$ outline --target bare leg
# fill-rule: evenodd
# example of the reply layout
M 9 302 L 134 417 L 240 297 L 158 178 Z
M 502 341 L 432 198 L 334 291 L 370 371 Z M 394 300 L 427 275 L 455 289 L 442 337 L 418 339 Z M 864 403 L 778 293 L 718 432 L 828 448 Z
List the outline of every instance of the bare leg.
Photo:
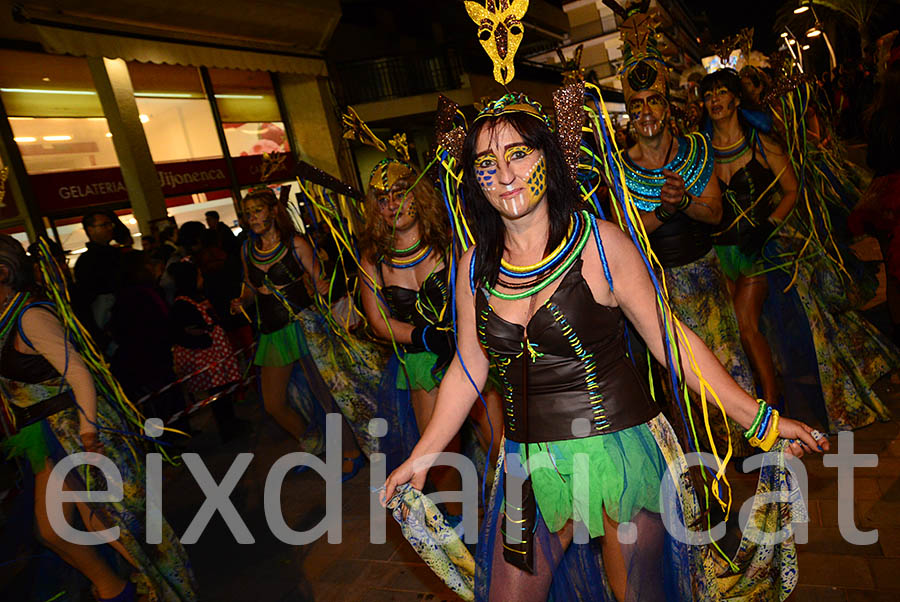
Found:
M 759 324 L 763 304 L 768 293 L 768 284 L 765 276 L 741 277 L 737 280 L 734 295 L 734 305 L 737 318 L 743 347 L 760 381 L 765 399 L 769 404 L 776 404 L 778 397 L 778 391 L 775 368 L 770 347 L 764 336 L 760 331 Z
M 487 409 L 477 400 L 469 416 L 477 426 L 477 432 L 482 448 L 489 453 L 490 466 L 495 467 L 503 432 L 502 400 L 499 393 L 494 388 L 489 388 L 482 393 Z
M 498 524 L 494 545 L 489 600 L 507 602 L 546 602 L 552 582 L 553 572 L 572 540 L 573 528 L 571 520 L 556 534 L 548 534 L 543 520 L 539 519 L 537 529 L 540 531 L 535 534 L 534 558 L 534 573 L 530 574 L 506 562 L 503 557 L 502 536 Z M 557 538 L 559 544 L 557 550 L 546 550 L 540 543 L 543 538 Z
M 63 539 L 51 527 L 47 513 L 47 485 L 53 465 L 49 458 L 44 469 L 35 475 L 35 517 L 38 536 L 43 543 L 92 582 L 100 598 L 110 598 L 120 594 L 126 584 L 125 580 L 115 573 L 99 555 L 94 547 L 74 544 Z M 74 507 L 71 503 L 63 504 L 63 511 L 68 523 L 73 515 Z M 91 524 L 87 524 L 88 528 L 92 528 Z
M 628 574 L 624 556 L 617 537 L 618 524 L 610 519 L 604 510 L 603 516 L 604 532 L 601 542 L 601 551 L 604 567 L 610 587 L 617 601 L 624 602 L 626 598 Z
M 276 421 L 282 427 L 292 436 L 299 441 L 306 428 L 304 421 L 301 416 L 288 405 L 287 398 L 287 390 L 294 364 L 284 366 L 261 366 L 261 386 L 264 405 L 265 409 Z
M 411 390 L 411 400 L 420 433 L 424 432 L 432 416 L 436 400 L 438 389 L 436 388 L 431 391 L 426 391 L 419 389 Z M 428 471 L 436 488 L 440 491 L 460 491 L 462 484 L 459 472 L 454 468 L 447 466 L 435 466 Z M 462 513 L 462 503 L 444 503 L 449 514 L 458 515 Z M 456 453 L 460 452 L 460 443 L 458 433 L 444 451 Z

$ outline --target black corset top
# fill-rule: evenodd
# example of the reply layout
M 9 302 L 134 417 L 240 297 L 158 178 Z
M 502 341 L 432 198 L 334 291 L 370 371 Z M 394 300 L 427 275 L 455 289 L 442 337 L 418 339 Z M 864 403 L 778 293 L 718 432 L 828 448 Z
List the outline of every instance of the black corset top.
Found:
M 597 304 L 581 272 L 582 259 L 578 258 L 554 293 L 533 315 L 526 327 L 504 320 L 492 310 L 485 290 L 475 296 L 479 338 L 499 372 L 503 388 L 506 435 L 511 441 L 536 442 L 570 439 L 613 432 L 641 424 L 656 416 L 658 412 L 632 362 L 626 355 L 625 319 L 621 309 Z
M 383 286 L 383 296 L 393 318 L 397 320 L 417 327 L 431 324 L 445 326 L 450 323 L 451 316 L 449 311 L 442 311 L 446 306 L 449 300 L 448 280 L 449 268 L 445 266 L 439 271 L 430 273 L 418 290 L 414 290 L 395 285 Z

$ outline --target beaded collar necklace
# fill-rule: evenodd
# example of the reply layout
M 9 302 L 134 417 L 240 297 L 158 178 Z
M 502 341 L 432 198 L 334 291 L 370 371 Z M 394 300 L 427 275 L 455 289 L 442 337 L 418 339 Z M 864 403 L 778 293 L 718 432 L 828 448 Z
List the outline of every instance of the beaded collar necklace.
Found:
M 282 240 L 278 244 L 270 249 L 260 249 L 254 244 L 250 245 L 253 262 L 259 265 L 270 265 L 279 261 L 283 258 L 287 251 L 287 247 Z
M 733 144 L 720 147 L 712 144 L 713 152 L 716 162 L 723 164 L 727 164 L 738 160 L 749 152 L 750 146 L 746 137 L 742 135 L 740 139 Z
M 712 174 L 714 163 L 707 138 L 698 133 L 678 138 L 678 148 L 674 159 L 660 169 L 645 169 L 634 162 L 626 151 L 622 151 L 623 163 L 628 188 L 638 208 L 643 211 L 653 211 L 659 204 L 660 191 L 665 182 L 664 168 L 673 171 L 682 177 L 685 183 L 685 189 L 689 194 L 698 195 L 703 191 Z
M 426 247 L 422 246 L 420 238 L 414 244 L 407 248 L 403 249 L 391 249 L 390 256 L 383 259 L 384 263 L 393 268 L 400 269 L 408 269 L 414 267 L 423 261 L 429 256 L 432 250 L 430 246 Z
M 537 263 L 529 266 L 515 266 L 501 259 L 500 277 L 497 283 L 504 288 L 517 291 L 513 293 L 500 292 L 490 285 L 485 286 L 490 294 L 504 300 L 517 300 L 533 296 L 554 282 L 565 273 L 581 253 L 591 233 L 588 216 L 581 212 L 576 212 L 570 220 L 569 230 L 567 235 L 558 247 L 544 259 Z

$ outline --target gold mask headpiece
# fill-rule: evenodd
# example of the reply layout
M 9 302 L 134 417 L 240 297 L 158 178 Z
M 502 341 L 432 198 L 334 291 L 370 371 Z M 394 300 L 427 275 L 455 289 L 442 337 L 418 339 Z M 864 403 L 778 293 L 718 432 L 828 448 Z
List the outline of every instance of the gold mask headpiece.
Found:
M 528 0 L 485 0 L 484 6 L 472 1 L 465 1 L 466 9 L 470 17 L 478 26 L 478 37 L 482 46 L 494 64 L 493 77 L 498 83 L 505 85 L 512 81 L 515 73 L 514 58 L 524 33 L 523 19 L 529 4 Z
M 666 98 L 668 90 L 668 68 L 657 46 L 656 29 L 658 25 L 658 15 L 645 13 L 649 2 L 644 2 L 639 5 L 632 5 L 626 10 L 612 0 L 603 1 L 625 19 L 619 28 L 623 46 L 623 63 L 620 73 L 626 104 L 635 93 L 649 90 L 656 91 Z
M 406 134 L 402 133 L 394 136 L 388 143 L 394 150 L 398 158 L 387 157 L 379 161 L 372 169 L 369 181 L 369 187 L 385 191 L 389 191 L 395 182 L 400 179 L 407 178 L 416 171 L 409 163 L 409 153 Z M 344 129 L 343 138 L 353 139 L 365 145 L 371 146 L 386 154 L 388 148 L 382 140 L 377 137 L 351 106 L 347 108 L 347 112 L 342 117 Z

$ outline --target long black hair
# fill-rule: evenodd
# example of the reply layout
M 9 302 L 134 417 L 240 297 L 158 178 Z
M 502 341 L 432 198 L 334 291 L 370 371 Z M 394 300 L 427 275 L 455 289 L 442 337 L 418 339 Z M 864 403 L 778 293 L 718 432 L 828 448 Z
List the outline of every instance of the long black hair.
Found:
M 499 274 L 500 264 L 505 248 L 505 231 L 500 214 L 488 201 L 475 175 L 476 141 L 482 130 L 493 131 L 504 122 L 512 126 L 528 145 L 543 152 L 547 166 L 547 196 L 550 228 L 548 241 L 544 251 L 545 255 L 558 246 L 567 233 L 571 214 L 576 210 L 580 199 L 569 173 L 565 159 L 556 137 L 539 118 L 523 113 L 509 113 L 496 117 L 484 118 L 476 122 L 468 133 L 462 151 L 463 173 L 463 192 L 468 224 L 478 246 L 475 259 L 473 284 L 477 286 L 484 284 L 495 285 Z
M 699 84 L 700 93 L 702 99 L 708 91 L 712 91 L 720 87 L 724 87 L 740 101 L 737 111 L 738 121 L 745 135 L 749 135 L 752 129 L 756 130 L 774 137 L 772 118 L 767 112 L 757 109 L 749 100 L 744 92 L 740 76 L 736 70 L 729 68 L 725 68 L 706 75 Z M 703 128 L 711 139 L 712 127 L 708 112 L 704 102 Z

